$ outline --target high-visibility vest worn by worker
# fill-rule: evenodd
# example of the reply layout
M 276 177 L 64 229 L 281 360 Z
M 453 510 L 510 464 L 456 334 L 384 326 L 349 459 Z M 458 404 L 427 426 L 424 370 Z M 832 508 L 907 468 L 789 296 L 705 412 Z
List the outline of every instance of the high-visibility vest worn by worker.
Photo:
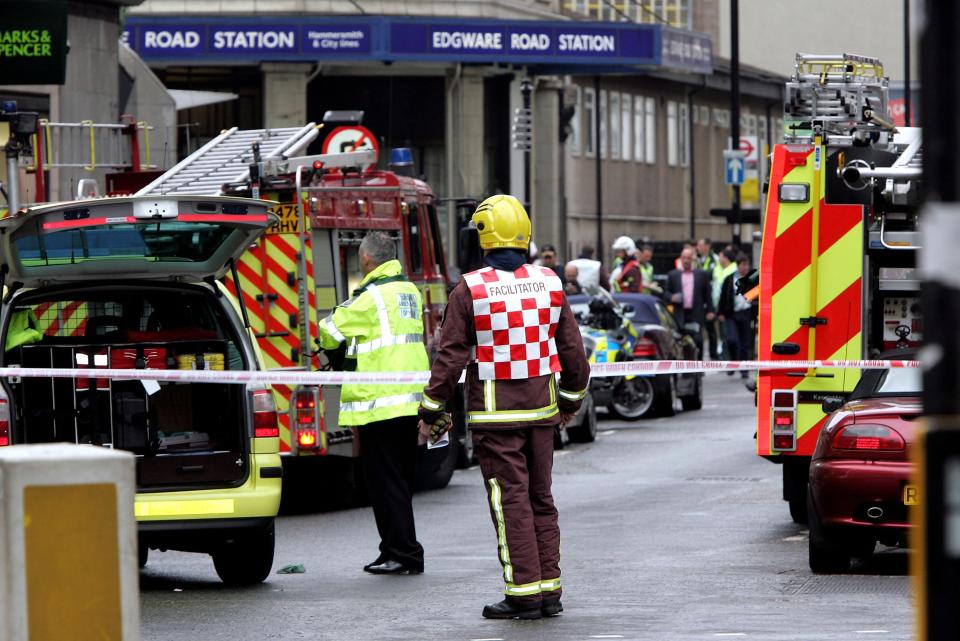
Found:
M 423 340 L 422 301 L 420 291 L 403 276 L 400 261 L 390 260 L 377 267 L 362 280 L 353 297 L 336 307 L 332 314 L 319 323 L 320 346 L 324 349 L 336 349 L 342 342 L 347 344 L 346 356 L 349 361 L 354 358 L 357 372 L 429 371 L 429 363 Z M 366 384 L 343 384 L 340 402 L 339 424 L 346 426 L 359 425 L 416 414 L 422 397 L 423 383 L 381 385 L 367 382 Z

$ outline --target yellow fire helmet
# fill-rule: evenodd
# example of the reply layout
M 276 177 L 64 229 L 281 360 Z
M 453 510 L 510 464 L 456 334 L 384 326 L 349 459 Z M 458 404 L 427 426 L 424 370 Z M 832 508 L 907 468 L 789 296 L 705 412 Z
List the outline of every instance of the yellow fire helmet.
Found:
M 500 248 L 513 248 L 527 250 L 529 245 L 531 232 L 531 223 L 526 211 L 518 199 L 510 195 L 496 195 L 488 198 L 479 204 L 471 219 L 478 231 L 480 248 L 484 250 L 490 250 Z

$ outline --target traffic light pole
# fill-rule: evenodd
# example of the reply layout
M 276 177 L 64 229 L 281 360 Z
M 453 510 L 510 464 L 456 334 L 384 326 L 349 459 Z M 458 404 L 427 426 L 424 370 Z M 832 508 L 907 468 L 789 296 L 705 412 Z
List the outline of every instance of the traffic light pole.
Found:
M 738 150 L 740 142 L 740 109 L 741 105 L 739 75 L 739 39 L 738 0 L 731 0 L 731 25 L 730 29 L 731 43 L 731 82 L 730 86 L 731 114 L 731 149 Z M 736 184 L 732 186 L 731 220 L 732 224 L 732 241 L 735 247 L 739 247 L 741 243 L 741 192 L 740 185 Z

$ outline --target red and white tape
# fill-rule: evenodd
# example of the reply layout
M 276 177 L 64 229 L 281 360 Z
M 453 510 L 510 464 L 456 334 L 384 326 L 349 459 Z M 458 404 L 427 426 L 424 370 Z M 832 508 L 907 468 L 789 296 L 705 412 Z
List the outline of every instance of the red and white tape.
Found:
M 273 384 L 300 385 L 387 384 L 427 383 L 430 372 L 348 372 L 281 370 L 236 370 L 232 371 L 200 370 L 55 368 L 0 367 L 0 378 L 83 378 L 123 380 L 151 380 L 156 381 L 269 385 Z M 732 361 L 670 361 L 640 360 L 610 363 L 597 363 L 592 366 L 591 377 L 603 377 L 637 375 L 651 375 L 721 371 L 835 369 L 891 369 L 920 367 L 920 361 L 896 360 Z

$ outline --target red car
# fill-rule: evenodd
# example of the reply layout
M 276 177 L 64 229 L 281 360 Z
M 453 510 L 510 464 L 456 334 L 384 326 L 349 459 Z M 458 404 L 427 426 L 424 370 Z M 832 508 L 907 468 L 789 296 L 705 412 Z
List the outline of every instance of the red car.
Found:
M 818 573 L 835 573 L 849 571 L 851 559 L 870 557 L 877 541 L 890 546 L 906 546 L 907 531 L 910 527 L 908 509 L 916 500 L 916 488 L 910 483 L 914 468 L 910 460 L 910 451 L 915 439 L 917 420 L 921 414 L 921 371 L 917 369 L 892 369 L 888 370 L 866 370 L 846 403 L 837 408 L 841 401 L 824 401 L 824 410 L 834 409 L 819 437 L 810 468 L 808 502 L 809 527 L 809 564 L 812 571 Z

